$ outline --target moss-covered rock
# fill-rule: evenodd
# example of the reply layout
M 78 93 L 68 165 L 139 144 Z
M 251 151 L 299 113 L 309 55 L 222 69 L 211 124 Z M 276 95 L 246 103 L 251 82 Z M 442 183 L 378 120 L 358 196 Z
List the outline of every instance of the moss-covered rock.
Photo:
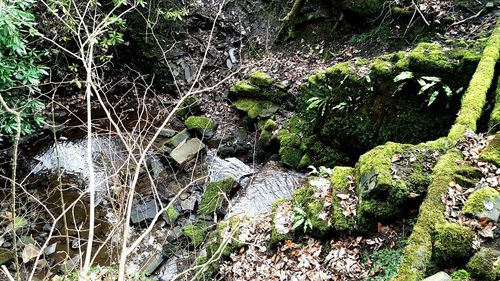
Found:
M 186 119 L 185 124 L 186 128 L 189 130 L 194 132 L 201 137 L 210 137 L 214 134 L 217 127 L 217 125 L 215 121 L 207 117 L 201 116 L 191 116 Z
M 213 182 L 207 185 L 201 199 L 198 210 L 198 213 L 202 215 L 212 215 L 215 213 L 219 213 L 222 211 L 223 203 L 225 202 L 227 194 L 228 194 L 236 183 L 236 180 L 233 178 L 228 178 Z
M 355 182 L 353 182 L 354 168 L 348 167 L 342 167 L 336 166 L 332 171 L 332 175 L 330 179 L 332 187 L 332 205 L 331 212 L 333 228 L 337 231 L 341 232 L 345 232 L 352 233 L 355 229 L 355 216 L 350 216 L 346 217 L 343 212 L 345 211 L 341 205 L 340 206 L 341 200 L 338 195 L 348 195 L 352 192 L 348 187 Z
M 468 215 L 480 218 L 482 217 L 486 217 L 493 221 L 497 221 L 499 217 L 500 213 L 500 193 L 493 188 L 489 187 L 485 187 L 476 191 L 470 195 L 465 204 L 463 208 L 463 212 Z
M 230 88 L 230 92 L 235 94 L 238 95 L 242 95 L 246 96 L 248 95 L 252 95 L 252 96 L 258 93 L 260 89 L 256 86 L 251 84 L 246 81 L 238 81 L 235 85 Z
M 488 281 L 494 281 L 499 280 L 500 276 L 500 251 L 495 250 L 490 248 L 481 248 L 470 260 L 467 265 L 467 269 L 475 280 Z
M 304 154 L 303 151 L 297 148 L 284 146 L 286 147 L 280 147 L 279 153 L 281 160 L 284 164 L 289 166 L 293 168 L 304 168 L 300 166 L 301 164 L 301 160 Z
M 491 113 L 489 123 L 488 122 L 490 132 L 495 132 L 500 131 L 500 79 L 497 83 L 496 93 L 495 100 L 495 104 L 493 109 Z
M 459 225 L 455 223 L 449 223 L 445 223 L 436 225 L 433 243 L 433 259 L 442 264 L 443 263 L 455 260 L 468 258 L 472 253 L 472 246 L 474 238 L 474 232 L 468 227 Z
M 273 85 L 274 81 L 269 75 L 260 71 L 255 71 L 250 74 L 249 78 L 252 83 L 259 86 L 269 86 Z
M 204 223 L 199 223 L 195 224 L 189 225 L 182 227 L 182 231 L 185 236 L 189 238 L 190 242 L 196 247 L 200 245 L 205 241 L 206 235 L 208 232 L 208 225 Z
M 465 54 L 459 56 L 437 44 L 422 43 L 409 52 L 400 52 L 379 57 L 371 61 L 358 63 L 354 62 L 339 63 L 308 78 L 308 82 L 303 84 L 302 91 L 296 106 L 307 126 L 310 135 L 315 135 L 323 148 L 318 155 L 308 153 L 314 164 L 330 166 L 351 163 L 360 155 L 373 147 L 389 141 L 414 144 L 446 136 L 455 119 L 460 103 L 461 94 L 454 90 L 465 86 L 474 69 L 462 66 Z M 443 83 L 451 88 L 454 92 L 449 98 L 442 94 L 429 106 L 429 94 L 418 94 L 421 88 L 418 79 L 426 76 L 439 77 Z M 330 155 L 339 154 L 329 159 L 338 162 L 328 163 L 318 163 L 319 155 L 324 155 L 327 149 L 331 149 Z M 411 72 L 415 78 L 396 83 L 393 79 L 403 72 Z
M 176 208 L 172 206 L 171 206 L 167 208 L 167 209 L 162 215 L 166 222 L 171 226 L 173 226 L 180 215 Z
M 331 184 L 329 180 L 324 178 L 316 178 L 314 177 L 309 179 L 308 183 L 305 186 L 295 190 L 292 195 L 294 208 L 299 208 L 303 213 L 304 224 L 307 223 L 311 225 L 312 229 L 309 229 L 310 234 L 319 237 L 323 236 L 331 231 L 331 220 L 330 215 L 325 207 L 325 196 L 331 196 L 323 193 L 327 190 L 331 190 Z
M 495 136 L 490 142 L 486 148 L 481 152 L 480 156 L 480 160 L 490 162 L 494 164 L 499 167 L 500 167 L 500 132 L 495 135 Z
M 279 106 L 267 100 L 249 99 L 240 99 L 233 103 L 233 106 L 237 109 L 241 111 L 246 112 L 247 116 L 251 119 L 255 119 L 259 117 L 264 118 L 271 116 L 279 110 Z

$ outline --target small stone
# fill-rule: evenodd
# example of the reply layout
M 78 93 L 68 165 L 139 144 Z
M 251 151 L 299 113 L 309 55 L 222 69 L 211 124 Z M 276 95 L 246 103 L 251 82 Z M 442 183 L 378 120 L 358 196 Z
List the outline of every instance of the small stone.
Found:
M 174 136 L 174 135 L 178 132 L 172 129 L 166 128 L 165 128 L 161 130 L 160 129 L 159 135 L 166 138 L 170 138 Z
M 166 236 L 167 241 L 170 243 L 174 242 L 175 241 L 180 238 L 183 234 L 182 229 L 179 227 L 175 227 L 173 228 L 168 230 Z
M 185 211 L 194 211 L 196 204 L 197 201 L 196 198 L 192 197 L 190 197 L 186 199 L 181 201 L 180 205 L 182 210 Z
M 43 253 L 46 255 L 50 255 L 54 253 L 55 253 L 57 244 L 57 243 L 58 242 L 54 243 L 44 248 Z
M 44 232 L 50 232 L 52 227 L 52 225 L 47 223 L 48 224 L 44 224 L 43 229 Z
M 165 144 L 172 147 L 176 147 L 181 143 L 189 138 L 190 136 L 189 131 L 188 133 L 187 129 L 185 129 L 175 135 L 165 142 Z

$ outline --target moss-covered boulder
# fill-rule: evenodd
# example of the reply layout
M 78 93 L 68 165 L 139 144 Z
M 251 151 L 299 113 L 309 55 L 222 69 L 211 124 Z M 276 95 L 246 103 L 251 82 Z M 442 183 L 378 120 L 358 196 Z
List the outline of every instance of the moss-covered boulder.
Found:
M 485 217 L 493 221 L 498 221 L 500 214 L 500 193 L 495 189 L 490 187 L 486 187 L 478 190 L 471 194 L 467 200 L 463 208 L 463 212 L 468 215 L 473 216 L 478 218 Z
M 493 132 L 497 132 L 500 131 L 500 79 L 497 83 L 496 94 L 495 100 L 495 104 L 490 116 L 490 119 L 488 124 L 489 126 L 489 131 Z
M 413 201 L 418 200 L 424 196 L 431 179 L 431 175 L 432 169 L 439 156 L 439 146 L 433 143 L 425 143 L 417 145 L 406 145 L 390 142 L 382 146 L 379 146 L 362 155 L 356 165 L 356 177 L 358 189 L 359 202 L 358 207 L 358 221 L 362 227 L 366 227 L 373 226 L 375 221 L 387 220 L 408 211 L 404 206 Z
M 481 152 L 480 156 L 480 160 L 490 162 L 494 164 L 498 167 L 500 167 L 500 132 L 495 135 L 495 136 L 490 142 L 486 148 Z
M 448 50 L 437 44 L 422 43 L 409 52 L 401 52 L 379 57 L 373 60 L 339 63 L 311 76 L 303 85 L 296 107 L 308 127 L 309 135 L 315 135 L 325 149 L 317 155 L 309 154 L 314 164 L 318 165 L 316 158 L 326 149 L 333 150 L 328 154 L 337 154 L 342 157 L 331 158 L 338 162 L 318 164 L 331 167 L 340 164 L 353 163 L 359 155 L 376 146 L 390 141 L 415 144 L 436 139 L 447 135 L 449 129 L 453 124 L 464 92 L 458 89 L 466 87 L 474 69 L 470 64 L 477 65 L 478 57 L 472 62 L 465 58 L 469 51 L 459 53 Z M 434 92 L 437 96 L 431 97 Z
M 495 281 L 500 279 L 500 251 L 495 250 L 490 248 L 481 248 L 479 252 L 474 255 L 467 264 L 467 269 L 475 280 L 488 281 Z
M 176 113 L 178 116 L 185 117 L 189 115 L 191 115 L 198 114 L 201 110 L 201 102 L 200 100 L 192 96 L 185 99 L 179 108 Z
M 213 182 L 207 185 L 201 199 L 198 210 L 198 213 L 202 215 L 211 215 L 221 213 L 223 209 L 223 206 L 226 200 L 227 196 L 235 185 L 237 181 L 233 178 L 228 178 Z
M 186 119 L 185 124 L 186 128 L 190 131 L 194 132 L 196 134 L 201 138 L 205 137 L 210 137 L 214 135 L 217 127 L 217 125 L 215 121 L 207 117 L 201 116 L 191 116 Z
M 455 223 L 444 223 L 436 225 L 433 243 L 433 259 L 442 264 L 446 262 L 468 258 L 472 253 L 472 246 L 474 238 L 474 232 L 468 227 L 459 225 Z
M 258 86 L 268 87 L 273 85 L 274 83 L 274 79 L 267 74 L 262 72 L 263 71 L 255 71 L 250 74 L 249 79 L 252 83 Z

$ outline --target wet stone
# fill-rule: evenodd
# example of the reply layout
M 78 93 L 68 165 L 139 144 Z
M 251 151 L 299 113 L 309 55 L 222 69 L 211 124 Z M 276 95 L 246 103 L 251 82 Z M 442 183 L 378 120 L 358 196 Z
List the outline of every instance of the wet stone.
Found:
M 170 157 L 171 157 L 180 165 L 184 164 L 185 163 L 189 160 L 196 156 L 197 154 L 205 148 L 205 144 L 204 144 L 197 138 L 193 138 L 181 143 L 170 153 Z

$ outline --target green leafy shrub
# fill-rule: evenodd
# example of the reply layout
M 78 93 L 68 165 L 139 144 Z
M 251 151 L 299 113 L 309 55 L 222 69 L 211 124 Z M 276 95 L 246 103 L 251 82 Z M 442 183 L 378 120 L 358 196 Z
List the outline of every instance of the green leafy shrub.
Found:
M 35 27 L 35 18 L 30 9 L 37 2 L 33 0 L 9 0 L 0 2 L 0 94 L 9 108 L 21 113 L 21 135 L 31 134 L 36 128 L 41 126 L 44 119 L 40 111 L 44 109 L 44 104 L 37 99 L 32 96 L 39 91 L 38 86 L 42 77 L 47 74 L 45 67 L 41 66 L 42 53 L 28 46 L 28 42 L 36 32 Z M 15 134 L 17 127 L 15 116 L 2 109 L 0 112 L 0 142 L 3 137 L 7 137 Z

